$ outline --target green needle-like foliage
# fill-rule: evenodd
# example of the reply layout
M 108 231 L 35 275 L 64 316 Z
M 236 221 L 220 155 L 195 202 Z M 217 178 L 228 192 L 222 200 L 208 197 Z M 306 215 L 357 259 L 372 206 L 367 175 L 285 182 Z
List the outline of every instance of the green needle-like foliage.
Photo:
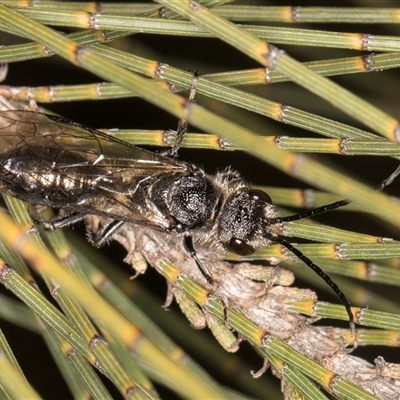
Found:
M 281 244 L 272 244 L 246 258 L 195 248 L 210 269 L 216 284 L 209 286 L 175 234 L 163 235 L 144 227 L 126 224 L 117 232 L 111 245 L 96 250 L 86 242 L 83 223 L 75 230 L 68 229 L 51 232 L 33 228 L 30 211 L 51 219 L 52 213 L 6 196 L 0 216 L 0 382 L 1 398 L 159 398 L 356 399 L 397 398 L 400 385 L 399 314 L 400 203 L 397 178 L 380 192 L 372 189 L 395 171 L 400 159 L 400 129 L 398 77 L 400 62 L 400 8 L 387 8 L 383 1 L 331 2 L 324 8 L 319 1 L 299 0 L 295 7 L 281 6 L 281 2 L 209 0 L 166 0 L 125 3 L 105 1 L 99 7 L 90 2 L 36 1 L 32 7 L 22 2 L 0 0 L 0 62 L 9 65 L 0 88 L 1 100 L 12 102 L 10 107 L 58 114 L 84 126 L 92 126 L 129 143 L 160 151 L 174 145 L 178 120 L 185 118 L 190 127 L 179 152 L 180 159 L 197 164 L 211 174 L 231 166 L 248 181 L 268 192 L 280 216 L 292 215 L 346 198 L 352 203 L 316 218 L 280 224 L 274 232 L 292 243 L 325 272 L 329 274 L 350 301 L 356 324 L 355 337 L 350 335 L 348 315 L 327 284 Z M 199 74 L 194 103 L 187 102 L 195 68 Z M 87 225 L 105 224 L 104 218 L 92 218 Z M 0 128 L 0 154 L 3 160 L 2 133 L 6 131 L 3 124 Z M 356 355 L 348 349 L 358 345 Z

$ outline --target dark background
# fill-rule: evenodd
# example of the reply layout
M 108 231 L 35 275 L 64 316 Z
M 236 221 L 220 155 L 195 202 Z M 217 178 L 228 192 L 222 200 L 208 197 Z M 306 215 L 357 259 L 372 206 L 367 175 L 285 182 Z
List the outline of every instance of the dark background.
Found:
M 118 46 L 133 53 L 158 60 L 184 70 L 197 69 L 200 74 L 258 67 L 255 62 L 219 40 L 148 35 L 138 35 L 118 41 Z M 175 129 L 177 124 L 175 117 L 137 98 L 129 99 L 46 104 L 47 108 L 74 121 L 98 128 Z M 29 380 L 44 398 L 70 399 L 68 392 L 40 337 L 1 321 L 0 325 L 9 341 Z M 304 184 L 242 152 L 217 152 L 209 150 L 194 150 L 182 149 L 179 154 L 182 159 L 202 165 L 210 174 L 229 165 L 241 172 L 245 178 L 253 183 L 282 187 L 309 188 Z M 100 82 L 97 77 L 56 57 L 11 64 L 6 84 L 16 86 L 33 86 L 89 83 Z M 398 69 L 376 73 L 350 75 L 332 79 L 396 117 L 400 118 L 399 106 L 400 97 Z M 304 90 L 290 83 L 244 88 L 266 98 L 286 104 L 355 126 L 364 127 Z M 390 174 L 398 164 L 397 160 L 375 157 L 345 157 L 333 155 L 314 156 L 360 179 L 372 187 Z M 223 106 L 223 112 L 230 115 L 239 123 L 263 135 L 284 135 L 311 137 L 315 134 L 238 110 L 229 113 L 227 106 Z M 323 223 L 350 230 L 376 235 L 400 238 L 399 232 L 387 231 L 380 225 L 360 214 L 335 212 L 318 219 Z M 355 51 L 278 45 L 300 61 L 305 61 L 353 56 L 362 54 Z M 398 35 L 400 27 L 393 25 L 308 25 L 298 24 L 296 28 L 300 27 L 350 32 L 365 32 L 384 35 Z M 144 285 L 159 298 L 160 306 L 164 301 L 166 286 L 164 280 L 150 268 L 137 284 Z M 400 363 L 400 355 L 397 349 L 371 347 L 359 349 L 355 353 L 372 362 L 376 356 L 381 355 L 388 361 Z M 105 257 L 112 257 L 122 270 L 129 274 L 129 266 L 123 263 L 124 252 L 116 243 L 101 250 Z M 330 1 L 328 6 L 398 6 L 398 2 L 382 1 Z M 261 368 L 262 360 L 250 347 L 244 344 L 237 356 L 247 360 L 253 369 Z M 210 370 L 214 377 L 229 386 L 233 385 L 232 380 L 217 371 Z M 322 5 L 319 1 L 286 1 L 285 5 Z M 374 284 L 376 292 L 398 292 L 397 288 Z M 386 190 L 393 195 L 399 195 L 399 184 L 396 182 Z M 0 33 L 0 44 L 13 44 L 10 36 Z M 280 1 L 261 2 L 249 1 L 245 4 L 283 5 Z M 220 106 L 213 102 L 208 103 L 199 95 L 195 100 L 200 104 L 206 103 L 209 108 Z M 210 334 L 206 331 L 193 331 L 194 341 Z M 159 387 L 162 398 L 174 398 L 173 394 Z M 336 298 L 327 294 L 322 294 L 322 299 L 337 302 Z M 307 283 L 296 279 L 296 285 L 307 287 Z M 83 236 L 83 227 L 76 227 L 74 231 Z M 168 312 L 164 318 L 168 323 Z M 278 388 L 279 381 L 275 380 Z

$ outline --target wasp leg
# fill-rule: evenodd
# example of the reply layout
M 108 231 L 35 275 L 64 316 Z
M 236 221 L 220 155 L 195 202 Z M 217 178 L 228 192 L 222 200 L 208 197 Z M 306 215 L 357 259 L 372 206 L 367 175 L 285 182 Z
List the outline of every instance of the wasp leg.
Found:
M 111 238 L 114 233 L 125 223 L 124 221 L 116 220 L 112 222 L 99 234 L 97 235 L 93 233 L 89 239 L 92 245 L 96 247 L 100 247 L 107 243 Z
M 2 82 L 6 79 L 8 72 L 8 64 L 2 63 L 0 63 L 0 82 Z
M 178 123 L 176 134 L 176 139 L 174 144 L 172 148 L 168 151 L 168 155 L 172 157 L 177 157 L 178 150 L 181 146 L 184 137 L 188 130 L 188 124 L 187 120 L 183 117 Z M 194 99 L 197 87 L 199 74 L 196 70 L 192 70 L 193 76 L 189 97 L 185 105 L 186 108 L 190 103 L 194 102 Z
M 210 272 L 206 266 L 200 261 L 194 248 L 193 242 L 193 238 L 190 236 L 184 236 L 183 244 L 184 248 L 191 258 L 193 258 L 200 271 L 209 284 L 212 285 L 214 284 L 214 281 Z
M 48 230 L 53 230 L 65 227 L 72 224 L 76 223 L 80 221 L 84 218 L 85 214 L 75 213 L 71 213 L 65 216 L 51 218 L 50 220 L 46 220 L 40 217 L 32 216 L 33 221 Z

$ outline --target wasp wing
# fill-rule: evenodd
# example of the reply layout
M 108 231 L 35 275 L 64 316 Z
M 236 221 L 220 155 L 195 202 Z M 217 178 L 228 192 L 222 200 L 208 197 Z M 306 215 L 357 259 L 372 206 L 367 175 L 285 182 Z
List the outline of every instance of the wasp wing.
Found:
M 79 213 L 99 215 L 149 226 L 162 230 L 168 229 L 169 223 L 150 201 L 143 197 L 142 186 L 163 174 L 186 174 L 192 167 L 185 162 L 136 147 L 99 131 L 60 118 L 23 110 L 0 111 L 0 166 L 3 170 L 0 175 L 0 190 L 6 193 L 30 202 L 68 210 Z

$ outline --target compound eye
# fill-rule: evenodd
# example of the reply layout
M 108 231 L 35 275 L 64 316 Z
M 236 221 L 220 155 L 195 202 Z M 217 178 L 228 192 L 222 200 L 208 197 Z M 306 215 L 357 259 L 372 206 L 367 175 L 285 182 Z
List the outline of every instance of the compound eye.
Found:
M 229 246 L 230 250 L 238 255 L 243 256 L 252 255 L 255 251 L 255 249 L 249 245 L 244 241 L 240 239 L 234 238 L 232 238 L 229 244 Z
M 261 200 L 267 203 L 272 205 L 272 200 L 268 194 L 261 190 L 255 189 L 251 189 L 253 190 L 249 191 L 249 195 L 254 199 L 252 200 Z

